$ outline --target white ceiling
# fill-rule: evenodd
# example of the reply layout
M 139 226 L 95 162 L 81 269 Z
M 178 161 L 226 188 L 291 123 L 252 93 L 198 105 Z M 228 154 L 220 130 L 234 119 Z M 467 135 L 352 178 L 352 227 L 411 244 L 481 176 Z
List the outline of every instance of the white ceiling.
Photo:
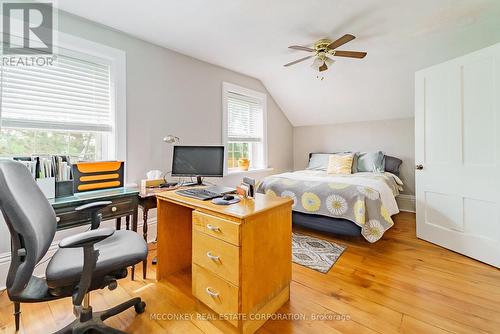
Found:
M 140 38 L 214 64 L 222 66 L 260 79 L 294 126 L 413 117 L 413 79 L 415 71 L 500 41 L 500 0 L 185 0 L 181 1 L 141 0 L 65 0 L 58 3 L 61 9 L 125 32 Z M 308 61 L 286 68 L 282 64 L 306 56 L 306 52 L 286 49 L 291 44 L 308 45 L 323 37 L 337 38 L 350 32 L 358 38 L 339 49 L 365 51 L 369 54 L 362 60 L 339 58 L 326 75 L 323 81 L 318 80 Z

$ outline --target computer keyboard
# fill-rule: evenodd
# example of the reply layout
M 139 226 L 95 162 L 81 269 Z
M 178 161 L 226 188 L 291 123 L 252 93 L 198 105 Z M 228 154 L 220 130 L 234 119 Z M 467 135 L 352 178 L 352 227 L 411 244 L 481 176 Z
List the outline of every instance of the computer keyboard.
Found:
M 222 196 L 222 194 L 220 193 L 213 192 L 203 188 L 196 188 L 192 189 L 185 189 L 176 191 L 176 193 L 183 196 L 201 200 L 210 200 Z

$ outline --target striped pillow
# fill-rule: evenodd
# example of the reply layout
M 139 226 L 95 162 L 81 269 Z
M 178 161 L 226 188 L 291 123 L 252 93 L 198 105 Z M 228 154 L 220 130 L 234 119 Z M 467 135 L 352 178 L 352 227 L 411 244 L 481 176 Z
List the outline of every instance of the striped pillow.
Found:
M 334 154 L 329 157 L 329 162 L 327 170 L 327 174 L 352 174 L 352 167 L 354 154 Z

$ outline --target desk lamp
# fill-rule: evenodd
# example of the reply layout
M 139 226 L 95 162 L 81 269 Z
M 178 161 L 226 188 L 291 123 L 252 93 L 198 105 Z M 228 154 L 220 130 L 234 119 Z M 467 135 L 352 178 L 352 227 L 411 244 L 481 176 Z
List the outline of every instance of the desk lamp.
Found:
M 180 141 L 179 137 L 169 134 L 163 138 L 163 141 L 168 144 L 176 144 L 180 142 Z M 157 257 L 154 257 L 152 260 L 152 264 L 155 265 L 157 264 Z M 166 174 L 165 177 L 165 182 L 168 183 L 166 179 Z
M 163 138 L 163 141 L 168 144 L 176 144 L 180 143 L 180 141 L 179 137 L 175 136 L 171 134 L 169 134 Z M 166 172 L 164 177 L 165 181 L 165 183 L 168 183 L 166 178 L 167 176 L 170 172 Z
M 180 141 L 179 137 L 170 134 L 166 136 L 163 139 L 164 142 L 170 144 L 175 144 L 180 142 Z

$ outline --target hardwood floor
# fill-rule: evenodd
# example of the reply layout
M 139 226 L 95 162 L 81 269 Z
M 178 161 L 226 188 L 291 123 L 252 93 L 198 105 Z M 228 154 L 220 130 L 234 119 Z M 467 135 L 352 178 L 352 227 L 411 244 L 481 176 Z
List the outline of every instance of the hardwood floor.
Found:
M 280 316 L 294 314 L 295 318 L 288 320 L 269 320 L 258 333 L 466 333 L 500 333 L 500 270 L 420 240 L 415 237 L 415 215 L 408 213 L 401 213 L 395 217 L 396 224 L 379 242 L 372 244 L 360 239 L 340 239 L 329 237 L 324 234 L 301 230 L 296 231 L 335 241 L 349 247 L 327 275 L 293 264 L 293 279 L 291 287 L 291 301 L 280 310 Z M 137 316 L 132 309 L 106 321 L 110 325 L 132 333 L 202 333 L 202 330 L 213 331 L 213 327 L 202 319 L 171 319 L 172 315 L 189 317 L 194 314 L 195 302 L 190 293 L 190 276 L 188 272 L 180 273 L 161 283 L 155 283 L 154 266 L 148 266 L 147 280 L 142 281 L 139 267 L 136 273 L 137 281 L 121 280 L 118 288 L 113 291 L 103 290 L 92 293 L 91 302 L 96 310 L 110 307 L 132 296 L 142 296 L 147 304 L 146 313 Z M 70 299 L 47 303 L 22 305 L 21 333 L 49 333 L 69 322 L 72 316 Z M 0 331 L 14 333 L 12 305 L 4 293 L 0 298 Z M 313 320 L 312 315 L 337 318 Z

